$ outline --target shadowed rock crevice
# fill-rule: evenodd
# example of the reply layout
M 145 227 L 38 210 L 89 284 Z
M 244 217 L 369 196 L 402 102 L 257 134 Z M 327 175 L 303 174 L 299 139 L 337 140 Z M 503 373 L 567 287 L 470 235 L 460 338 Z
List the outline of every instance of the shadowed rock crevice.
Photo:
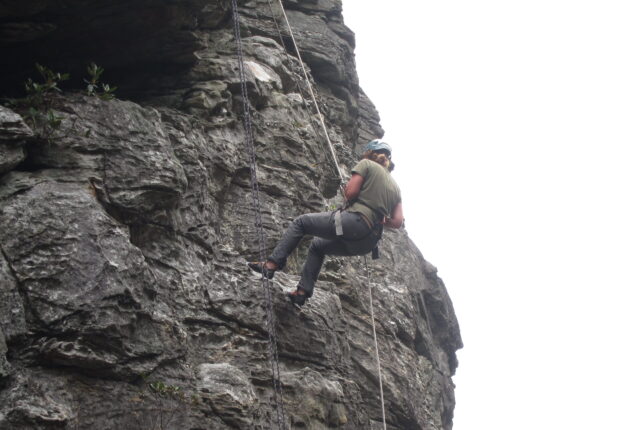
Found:
M 3 50 L 8 54 L 2 62 L 3 70 L 7 71 L 7 81 L 3 80 L 3 93 L 9 92 L 20 85 L 25 75 L 24 71 L 33 72 L 33 59 L 53 69 L 63 68 L 75 76 L 73 84 L 80 86 L 88 61 L 94 61 L 112 71 L 109 77 L 125 83 L 130 76 L 133 83 L 139 84 L 140 80 L 136 79 L 137 71 L 143 69 L 147 75 L 151 71 L 167 70 L 168 74 L 175 74 L 177 68 L 185 68 L 196 60 L 195 53 L 205 47 L 201 38 L 194 33 L 200 27 L 215 28 L 227 18 L 228 3 L 198 0 L 186 1 L 181 4 L 135 0 L 131 1 L 39 2 L 30 7 L 14 2 L 6 3 L 0 15 L 0 32 Z

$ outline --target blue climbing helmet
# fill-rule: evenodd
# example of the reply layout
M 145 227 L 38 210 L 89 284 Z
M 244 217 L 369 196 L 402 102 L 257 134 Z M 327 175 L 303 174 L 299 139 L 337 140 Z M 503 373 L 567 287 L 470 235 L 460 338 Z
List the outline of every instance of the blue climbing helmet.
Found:
M 390 155 L 392 151 L 390 145 L 380 139 L 375 139 L 371 141 L 365 146 L 364 150 L 365 152 L 370 150 L 373 151 L 379 152 L 380 151 L 386 151 Z

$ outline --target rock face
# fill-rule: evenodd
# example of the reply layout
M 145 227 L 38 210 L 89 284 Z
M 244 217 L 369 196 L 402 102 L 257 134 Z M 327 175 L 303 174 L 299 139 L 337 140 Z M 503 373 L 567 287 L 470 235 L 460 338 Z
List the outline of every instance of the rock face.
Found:
M 259 429 L 276 427 L 263 290 L 259 279 L 244 266 L 259 254 L 242 122 L 242 102 L 229 2 L 222 0 L 174 1 L 108 1 L 4 2 L 0 9 L 0 44 L 4 94 L 15 95 L 36 62 L 73 76 L 61 94 L 48 96 L 51 112 L 62 121 L 46 136 L 29 122 L 26 108 L 0 108 L 0 429 Z M 286 428 L 382 428 L 376 363 L 370 322 L 367 278 L 362 259 L 329 258 L 311 302 L 300 310 L 288 303 L 283 292 L 295 287 L 306 250 L 302 245 L 272 284 Z M 379 261 L 370 262 L 388 429 L 451 429 L 455 401 L 451 377 L 457 365 L 456 352 L 462 345 L 454 309 L 435 268 L 424 260 L 403 230 L 386 232 Z M 336 204 L 337 176 L 309 103 L 289 37 L 279 38 L 267 0 L 240 1 L 241 29 L 256 145 L 262 219 L 270 249 L 291 220 L 301 213 L 323 211 Z M 340 0 L 289 0 L 284 2 L 344 172 L 348 172 L 364 142 L 383 134 L 374 106 L 358 86 L 353 52 L 355 35 L 343 24 Z M 81 94 L 83 68 L 92 60 L 106 68 L 105 80 L 118 86 L 117 99 L 106 100 Z M 276 13 L 281 29 L 285 20 Z
M 9 172 L 24 160 L 26 156 L 23 148 L 26 142 L 33 138 L 33 133 L 25 123 L 20 115 L 4 107 L 0 106 L 0 175 Z

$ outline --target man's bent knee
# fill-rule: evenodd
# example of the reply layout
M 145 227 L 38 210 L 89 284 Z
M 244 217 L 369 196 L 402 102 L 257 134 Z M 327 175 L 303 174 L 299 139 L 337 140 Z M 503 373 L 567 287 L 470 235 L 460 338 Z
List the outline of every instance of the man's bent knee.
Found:
M 323 255 L 325 254 L 325 252 L 322 240 L 318 238 L 314 238 L 311 242 L 309 249 L 309 252 L 312 252 L 316 254 Z

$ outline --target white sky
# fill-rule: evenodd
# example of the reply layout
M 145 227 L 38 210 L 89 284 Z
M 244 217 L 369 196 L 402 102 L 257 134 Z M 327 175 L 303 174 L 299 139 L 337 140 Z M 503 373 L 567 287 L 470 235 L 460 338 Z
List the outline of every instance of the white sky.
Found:
M 453 300 L 465 345 L 459 353 L 460 366 L 454 380 L 457 386 L 454 430 L 497 430 L 640 429 L 640 317 L 638 312 L 640 293 L 640 2 L 615 0 L 600 1 L 542 0 L 531 1 L 465 0 L 434 1 L 343 0 L 345 22 L 356 34 L 356 56 L 361 85 L 377 107 L 397 164 L 395 175 L 401 185 L 408 231 L 427 259 L 437 267 Z

